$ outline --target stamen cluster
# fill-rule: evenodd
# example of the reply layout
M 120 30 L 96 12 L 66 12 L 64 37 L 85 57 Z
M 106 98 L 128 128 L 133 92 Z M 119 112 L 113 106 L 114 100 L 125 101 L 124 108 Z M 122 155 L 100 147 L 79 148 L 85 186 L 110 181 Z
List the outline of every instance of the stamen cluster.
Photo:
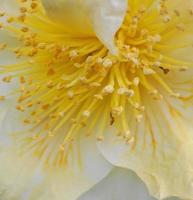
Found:
M 104 140 L 105 136 L 105 132 L 109 127 L 113 127 L 118 136 L 125 138 L 127 143 L 132 144 L 136 142 L 136 134 L 130 127 L 131 116 L 137 124 L 142 121 L 145 110 L 145 105 L 143 105 L 143 95 L 149 95 L 155 100 L 163 100 L 163 91 L 176 98 L 182 98 L 181 95 L 172 90 L 163 77 L 166 76 L 172 70 L 184 71 L 188 68 L 190 64 L 181 60 L 177 60 L 165 55 L 162 50 L 166 46 L 162 42 L 165 32 L 171 30 L 178 34 L 186 31 L 179 11 L 175 10 L 172 15 L 168 12 L 166 0 L 161 0 L 157 10 L 150 11 L 148 7 L 140 7 L 138 10 L 128 9 L 124 22 L 121 28 L 117 33 L 115 43 L 119 51 L 119 55 L 112 55 L 106 47 L 95 37 L 84 37 L 77 35 L 70 35 L 64 31 L 63 27 L 51 21 L 44 14 L 39 0 L 21 0 L 20 14 L 16 17 L 10 16 L 3 12 L 0 13 L 1 17 L 6 19 L 6 24 L 0 24 L 1 30 L 6 30 L 15 35 L 20 42 L 18 47 L 11 49 L 4 43 L 0 44 L 0 49 L 10 50 L 15 54 L 18 59 L 18 63 L 7 66 L 1 66 L 1 74 L 5 74 L 2 81 L 6 83 L 10 83 L 14 77 L 19 80 L 19 87 L 17 91 L 18 96 L 16 109 L 25 113 L 25 119 L 23 121 L 31 131 L 20 138 L 26 148 L 33 149 L 36 155 L 42 156 L 46 156 L 49 163 L 55 163 L 59 164 L 67 162 L 67 156 L 75 139 L 80 135 L 86 135 L 95 134 L 98 141 Z M 4 100 L 7 98 L 0 95 L 0 100 Z M 193 12 L 189 11 L 191 16 Z

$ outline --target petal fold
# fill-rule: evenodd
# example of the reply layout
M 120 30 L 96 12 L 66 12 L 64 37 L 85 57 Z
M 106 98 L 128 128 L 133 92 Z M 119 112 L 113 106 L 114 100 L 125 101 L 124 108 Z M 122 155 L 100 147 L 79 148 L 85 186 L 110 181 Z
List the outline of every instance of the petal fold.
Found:
M 136 174 L 129 170 L 116 167 L 115 167 L 108 176 L 104 178 L 101 182 L 96 185 L 90 190 L 83 195 L 79 200 L 99 200 L 97 199 L 104 200 L 110 200 L 114 199 L 119 200 L 129 200 L 127 199 L 136 200 L 152 200 L 155 198 L 150 197 L 147 190 L 142 182 L 136 175 Z
M 76 166 L 71 165 L 67 167 L 52 167 L 46 168 L 42 166 L 40 161 L 31 157 L 22 157 L 16 153 L 14 148 L 6 148 L 1 146 L 0 149 L 1 150 L 0 157 L 0 191 L 1 197 L 5 200 L 15 199 L 44 200 L 62 200 L 60 199 L 68 200 L 74 200 L 97 183 L 104 177 L 108 174 L 112 167 L 107 161 L 105 161 L 98 153 L 98 155 L 92 152 L 96 151 L 92 148 L 87 150 L 90 154 L 84 152 L 84 156 L 85 156 L 82 160 L 83 165 L 81 169 Z M 91 158 L 95 162 L 90 162 Z
M 52 165 L 45 162 L 46 157 L 41 158 L 33 157 L 27 150 L 25 154 L 21 153 L 21 145 L 12 136 L 13 132 L 23 130 L 24 128 L 21 123 L 22 116 L 14 108 L 14 99 L 10 99 L 5 102 L 0 104 L 1 111 L 0 114 L 0 140 L 1 138 L 0 147 L 0 195 L 2 199 L 7 200 L 13 199 L 44 200 L 74 200 L 106 176 L 112 170 L 112 165 L 103 158 L 97 147 L 95 138 L 90 137 L 88 138 L 85 137 L 77 139 L 77 143 L 74 148 L 69 163 L 66 165 Z
M 147 104 L 146 107 L 146 112 L 147 114 L 142 123 L 137 129 L 135 133 L 136 135 L 136 140 L 128 144 L 124 144 L 123 140 L 116 136 L 112 137 L 112 133 L 109 133 L 105 141 L 98 145 L 106 159 L 116 166 L 123 167 L 133 170 L 146 184 L 152 196 L 156 197 L 158 199 L 162 199 L 173 196 L 176 196 L 183 199 L 193 199 L 193 134 L 192 119 L 187 123 L 188 121 L 183 120 L 179 113 L 174 107 L 168 107 L 161 104 L 153 104 L 149 98 L 148 100 L 149 107 Z M 192 112 L 190 106 L 187 112 Z M 157 108 L 160 108 L 158 113 Z
M 43 0 L 43 3 L 48 14 L 52 19 L 57 21 L 61 23 L 66 27 L 72 32 L 77 34 L 89 35 L 96 35 L 111 52 L 115 54 L 116 50 L 114 43 L 114 37 L 117 31 L 120 27 L 124 19 L 127 8 L 127 0 L 115 1 L 117 0 L 98 0 L 94 1 L 90 0 L 61 0 L 57 1 L 47 0 Z

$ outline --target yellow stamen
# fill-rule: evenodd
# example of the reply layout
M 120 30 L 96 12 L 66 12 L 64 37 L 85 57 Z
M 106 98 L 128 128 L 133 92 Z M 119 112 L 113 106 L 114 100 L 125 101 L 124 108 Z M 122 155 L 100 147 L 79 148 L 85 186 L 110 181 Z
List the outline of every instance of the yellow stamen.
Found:
M 85 38 L 78 35 L 71 35 L 65 32 L 62 26 L 58 25 L 51 21 L 45 16 L 40 3 L 38 0 L 32 2 L 28 5 L 26 0 L 21 0 L 20 16 L 7 16 L 5 12 L 0 12 L 0 17 L 6 16 L 7 23 L 0 26 L 0 28 L 7 30 L 16 36 L 20 42 L 19 46 L 13 49 L 7 48 L 14 53 L 18 59 L 18 63 L 7 66 L 1 66 L 1 74 L 5 75 L 3 81 L 7 83 L 11 82 L 13 78 L 18 78 L 20 85 L 17 91 L 19 93 L 17 109 L 22 112 L 26 112 L 27 117 L 23 120 L 24 124 L 29 125 L 31 131 L 21 139 L 28 144 L 28 148 L 33 149 L 34 154 L 42 158 L 50 145 L 58 151 L 53 159 L 52 151 L 50 150 L 47 160 L 51 159 L 53 163 L 66 164 L 67 155 L 70 150 L 73 140 L 84 131 L 86 135 L 95 134 L 98 141 L 105 141 L 105 130 L 111 126 L 115 126 L 119 133 L 118 135 L 123 137 L 129 145 L 137 141 L 135 135 L 132 131 L 128 114 L 134 117 L 137 123 L 142 122 L 145 109 L 143 102 L 143 93 L 149 95 L 156 100 L 162 100 L 165 92 L 170 96 L 182 99 L 181 95 L 173 91 L 163 77 L 167 75 L 170 71 L 183 70 L 191 66 L 191 63 L 186 62 L 167 56 L 162 53 L 164 49 L 172 48 L 176 49 L 181 45 L 171 46 L 161 42 L 169 36 L 166 30 L 171 29 L 173 33 L 179 34 L 186 31 L 184 19 L 178 10 L 174 10 L 175 15 L 175 19 L 167 13 L 167 0 L 161 0 L 159 10 L 153 11 L 149 10 L 145 7 L 141 7 L 131 3 L 132 11 L 128 10 L 122 26 L 116 35 L 115 43 L 119 50 L 119 55 L 111 55 L 108 49 L 95 37 L 91 37 Z M 9 45 L 4 43 L 0 45 L 0 51 Z M 27 58 L 26 62 L 20 61 L 20 57 Z M 0 100 L 4 100 L 5 96 L 0 96 Z M 37 135 L 33 132 L 38 130 Z M 191 15 L 193 11 L 189 11 Z

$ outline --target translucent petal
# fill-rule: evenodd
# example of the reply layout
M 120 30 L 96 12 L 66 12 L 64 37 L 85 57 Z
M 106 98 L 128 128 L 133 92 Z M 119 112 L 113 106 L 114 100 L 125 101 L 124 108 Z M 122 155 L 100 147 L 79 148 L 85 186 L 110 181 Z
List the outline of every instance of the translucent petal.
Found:
M 126 144 L 119 138 L 117 136 L 113 137 L 109 134 L 104 142 L 99 145 L 99 147 L 105 158 L 115 165 L 133 170 L 146 184 L 151 194 L 158 199 L 163 199 L 167 197 L 176 196 L 185 199 L 192 199 L 193 195 L 193 161 L 192 157 L 193 153 L 193 136 L 192 117 L 190 121 L 182 119 L 182 116 L 184 116 L 185 112 L 180 114 L 175 108 L 167 105 L 163 105 L 163 103 L 153 103 L 149 98 L 146 102 L 146 115 L 143 122 L 136 131 L 137 139 L 132 143 Z M 187 112 L 193 113 L 190 107 L 188 107 Z
M 105 176 L 106 176 L 111 169 L 111 165 L 100 156 L 96 151 L 91 141 L 86 141 L 84 145 L 86 149 L 88 142 L 93 148 L 87 149 L 87 153 L 82 150 L 82 155 L 84 152 L 84 157 L 82 160 L 83 166 L 79 170 L 77 166 L 60 167 L 62 168 L 57 167 L 49 168 L 49 169 L 41 167 L 41 162 L 30 157 L 21 158 L 11 147 L 7 148 L 1 146 L 0 163 L 0 192 L 1 196 L 4 200 L 17 199 L 23 199 L 52 200 L 50 199 L 59 200 L 64 199 L 73 200 L 75 199 L 98 182 Z M 92 158 L 93 162 L 90 162 Z
M 16 199 L 34 199 L 41 200 L 45 199 L 47 200 L 51 199 L 58 200 L 64 199 L 73 200 L 83 193 L 108 174 L 112 167 L 100 154 L 96 146 L 96 140 L 93 138 L 88 138 L 80 139 L 79 143 L 80 150 L 76 152 L 75 159 L 72 159 L 73 162 L 66 167 L 54 168 L 49 169 L 42 166 L 41 161 L 31 157 L 27 152 L 25 157 L 22 157 L 17 151 L 19 149 L 14 147 L 19 145 L 10 134 L 16 131 L 26 129 L 20 124 L 24 116 L 19 114 L 14 107 L 17 105 L 15 96 L 10 97 L 10 94 L 6 99 L 6 101 L 0 101 L 0 170 L 0 198 L 5 200 Z M 13 63 L 17 60 L 14 55 L 6 51 L 0 53 L 0 65 L 4 65 Z M 13 81 L 12 84 L 3 84 L 1 81 L 0 95 L 6 95 L 16 87 L 18 87 L 17 82 Z M 7 33 L 2 33 L 1 31 L 0 42 L 11 43 L 12 48 L 17 43 L 14 38 L 10 39 Z M 3 5 L 3 9 L 10 13 L 14 12 L 8 8 L 15 8 L 11 0 L 9 1 L 3 1 L 1 5 Z M 77 165 L 79 156 L 81 156 L 81 165 Z M 93 159 L 93 162 L 89 161 Z
M 43 161 L 44 157 L 41 160 L 31 156 L 27 151 L 24 155 L 19 153 L 20 151 L 20 145 L 17 140 L 14 140 L 14 136 L 9 135 L 16 131 L 23 130 L 24 128 L 21 121 L 22 117 L 14 108 L 16 103 L 13 99 L 7 99 L 6 101 L 0 103 L 0 140 L 1 138 L 0 147 L 0 192 L 1 198 L 5 200 L 16 199 L 59 200 L 64 199 L 73 200 L 97 183 L 111 171 L 112 165 L 103 158 L 97 148 L 95 138 L 83 138 L 78 140 L 79 145 L 78 150 L 73 153 L 74 157 L 70 161 L 67 166 L 54 166 L 50 165 L 49 168 Z
M 111 50 L 114 54 L 116 51 L 114 45 L 114 38 L 115 34 L 121 25 L 123 21 L 127 7 L 127 0 L 123 0 L 119 1 L 115 0 L 95 0 L 97 1 L 87 0 L 82 1 L 76 0 L 61 0 L 57 1 L 47 0 L 43 0 L 46 10 L 48 14 L 53 20 L 57 20 L 74 33 L 78 34 L 89 35 L 97 35 L 99 39 L 103 42 L 105 46 Z
M 193 153 L 193 106 L 193 100 L 192 96 L 193 90 L 193 84 L 192 80 L 193 72 L 190 65 L 190 69 L 185 72 L 180 72 L 176 70 L 171 71 L 168 75 L 163 75 L 165 83 L 171 86 L 174 91 L 179 91 L 182 96 L 188 96 L 182 100 L 177 100 L 168 96 L 167 94 L 163 93 L 163 100 L 159 102 L 152 100 L 141 88 L 140 93 L 140 99 L 145 108 L 144 119 L 140 124 L 136 124 L 132 117 L 129 124 L 132 133 L 136 138 L 127 144 L 120 137 L 112 136 L 115 130 L 108 130 L 106 134 L 105 141 L 99 144 L 101 151 L 106 158 L 115 165 L 131 169 L 136 172 L 139 177 L 146 183 L 151 194 L 158 199 L 163 199 L 170 196 L 176 196 L 185 199 L 193 199 L 193 161 L 192 157 Z M 167 1 L 169 5 L 168 11 L 174 18 L 177 22 L 186 23 L 181 25 L 185 25 L 185 30 L 181 29 L 178 33 L 174 30 L 177 30 L 176 24 L 168 23 L 168 29 L 161 32 L 161 43 L 167 47 L 157 51 L 170 58 L 171 55 L 177 59 L 192 62 L 192 17 L 190 13 L 191 6 L 193 2 L 190 0 L 185 2 L 180 0 L 178 1 Z M 136 0 L 138 1 L 130 1 L 131 12 L 143 4 L 147 4 L 156 3 L 149 8 L 156 12 L 155 7 L 159 1 L 146 0 L 148 1 Z M 156 31 L 157 25 L 156 23 L 152 25 L 152 30 Z M 180 12 L 180 16 L 174 16 L 176 12 Z M 156 22 L 156 19 L 153 15 L 152 20 Z M 182 44 L 182 48 L 178 47 Z M 143 26 L 142 22 L 140 25 Z
M 136 174 L 129 170 L 124 169 L 115 167 L 110 174 L 106 177 L 99 183 L 96 185 L 90 190 L 83 195 L 79 200 L 99 200 L 97 199 L 104 200 L 111 200 L 113 199 L 126 200 L 130 199 L 135 200 L 152 200 L 155 198 L 150 197 L 147 190 L 145 186 Z

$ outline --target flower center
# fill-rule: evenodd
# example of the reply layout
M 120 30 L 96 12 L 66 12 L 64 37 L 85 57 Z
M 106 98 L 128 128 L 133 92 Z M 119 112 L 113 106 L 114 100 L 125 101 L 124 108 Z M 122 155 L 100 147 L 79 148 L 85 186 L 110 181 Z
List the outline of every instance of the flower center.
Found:
M 96 37 L 81 37 L 81 35 L 70 35 L 64 31 L 64 27 L 58 25 L 51 21 L 45 16 L 39 1 L 31 1 L 30 5 L 27 1 L 22 1 L 20 9 L 20 16 L 14 17 L 1 12 L 0 16 L 6 18 L 6 23 L 0 25 L 2 30 L 7 30 L 19 39 L 19 46 L 12 50 L 18 59 L 18 63 L 7 66 L 1 66 L 1 74 L 6 74 L 2 80 L 9 84 L 13 78 L 18 78 L 20 86 L 16 91 L 19 94 L 16 107 L 20 112 L 25 112 L 24 124 L 28 125 L 27 134 L 21 138 L 27 149 L 32 149 L 35 154 L 41 157 L 46 157 L 48 163 L 65 164 L 68 159 L 68 154 L 74 142 L 80 135 L 84 135 L 88 136 L 92 134 L 96 135 L 97 140 L 101 141 L 105 139 L 105 131 L 110 127 L 114 127 L 113 132 L 119 136 L 125 138 L 126 142 L 132 144 L 136 142 L 136 133 L 131 127 L 131 123 L 139 123 L 143 118 L 145 107 L 143 100 L 144 96 L 148 95 L 157 100 L 162 100 L 165 94 L 182 99 L 181 95 L 172 90 L 165 78 L 170 71 L 185 71 L 190 65 L 190 63 L 172 58 L 172 57 L 164 55 L 163 50 L 170 48 L 178 49 L 182 45 L 178 44 L 172 46 L 164 43 L 166 39 L 168 31 L 172 31 L 175 34 L 180 34 L 185 32 L 183 20 L 178 10 L 174 10 L 173 15 L 170 15 L 167 9 L 167 1 L 161 0 L 159 9 L 153 9 L 152 6 L 141 7 L 137 9 L 131 6 L 128 10 L 123 24 L 116 36 L 115 43 L 119 51 L 119 56 L 112 55 Z M 0 45 L 0 49 L 8 48 L 6 44 L 4 43 Z M 0 99 L 3 100 L 7 97 L 1 96 Z M 152 135 L 152 140 L 155 144 L 155 140 Z

